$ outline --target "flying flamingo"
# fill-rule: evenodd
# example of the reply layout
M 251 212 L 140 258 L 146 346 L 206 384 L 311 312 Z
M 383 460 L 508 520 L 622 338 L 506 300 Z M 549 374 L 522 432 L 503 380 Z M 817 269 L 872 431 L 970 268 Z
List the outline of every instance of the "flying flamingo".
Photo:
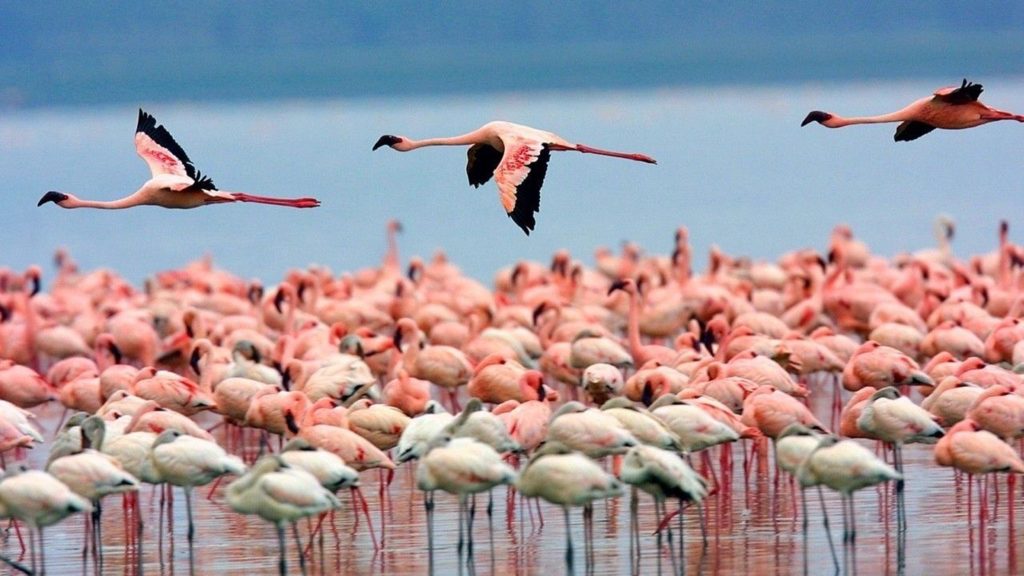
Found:
M 575 151 L 622 158 L 654 164 L 655 159 L 641 154 L 614 152 L 571 143 L 552 133 L 504 121 L 493 121 L 474 131 L 460 136 L 415 140 L 402 136 L 382 135 L 373 146 L 373 151 L 386 145 L 398 151 L 405 152 L 428 146 L 451 145 L 469 145 L 467 171 L 469 183 L 477 188 L 486 182 L 494 175 L 502 204 L 511 219 L 528 235 L 535 227 L 534 213 L 539 212 L 540 193 L 551 151 Z
M 312 208 L 320 205 L 319 200 L 309 197 L 291 199 L 257 196 L 239 192 L 219 191 L 210 178 L 201 174 L 181 147 L 163 126 L 157 124 L 154 117 L 140 109 L 135 138 L 136 151 L 151 169 L 152 178 L 143 184 L 141 188 L 129 196 L 113 201 L 82 200 L 70 194 L 50 190 L 39 200 L 37 207 L 51 201 L 65 209 L 78 208 L 121 209 L 144 205 L 152 205 L 178 209 L 194 208 L 210 204 L 233 202 L 248 202 L 300 208 Z
M 803 121 L 801 127 L 815 121 L 829 128 L 837 128 L 854 124 L 900 122 L 893 139 L 898 142 L 915 140 L 937 128 L 948 129 L 965 129 L 1000 120 L 1015 120 L 1024 123 L 1024 116 L 991 108 L 978 101 L 983 85 L 968 82 L 965 78 L 960 87 L 946 87 L 936 90 L 932 96 L 920 99 L 898 111 L 877 116 L 844 118 L 834 114 L 820 111 L 811 111 Z

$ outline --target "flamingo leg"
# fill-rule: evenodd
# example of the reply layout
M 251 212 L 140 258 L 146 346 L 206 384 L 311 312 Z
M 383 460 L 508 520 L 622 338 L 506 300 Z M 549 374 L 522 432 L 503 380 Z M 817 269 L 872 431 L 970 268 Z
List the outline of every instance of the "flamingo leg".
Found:
M 617 152 L 596 148 L 581 144 L 577 144 L 573 147 L 556 144 L 547 144 L 551 150 L 562 151 L 574 150 L 583 153 L 600 155 L 628 159 L 653 164 L 658 163 L 652 158 L 642 154 Z
M 835 549 L 831 534 L 826 506 L 822 488 L 818 485 L 818 491 L 823 517 L 823 522 L 836 574 L 840 571 L 838 558 Z
M 305 559 L 305 555 L 302 553 L 303 549 L 300 538 L 296 522 L 292 522 L 292 528 L 297 550 L 299 556 L 300 570 L 303 576 L 306 576 L 307 572 Z
M 191 503 L 191 487 L 187 486 L 183 488 L 186 504 L 188 527 L 187 538 L 189 550 L 189 557 L 190 575 L 195 574 L 194 565 L 194 553 L 193 549 L 194 533 L 194 527 Z
M 276 526 L 278 538 L 280 554 L 279 563 L 279 572 L 280 576 L 286 576 L 287 572 L 286 549 L 285 544 L 284 527 L 282 523 L 278 522 Z
M 566 544 L 565 556 L 567 567 L 567 572 L 572 573 L 574 572 L 573 565 L 574 558 L 571 531 L 571 523 L 569 507 L 563 507 L 565 518 Z
M 427 520 L 428 548 L 428 561 L 429 573 L 433 573 L 433 556 L 434 546 L 433 523 L 433 514 L 434 504 L 432 491 L 426 491 L 424 494 L 424 507 Z
M 238 192 L 229 193 L 233 201 L 251 203 L 255 203 L 279 206 L 283 206 L 299 208 L 313 208 L 320 206 L 320 201 L 315 198 L 307 197 L 291 199 L 261 196 Z

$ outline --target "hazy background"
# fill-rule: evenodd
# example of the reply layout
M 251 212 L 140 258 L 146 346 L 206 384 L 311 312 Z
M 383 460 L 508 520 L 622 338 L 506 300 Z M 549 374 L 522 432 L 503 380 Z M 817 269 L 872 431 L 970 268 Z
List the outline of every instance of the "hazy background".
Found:
M 484 279 L 518 258 L 544 259 L 563 245 L 588 262 L 595 246 L 635 239 L 650 250 L 668 251 L 675 226 L 688 225 L 701 264 L 709 245 L 764 259 L 803 246 L 824 247 L 831 226 L 843 220 L 883 254 L 930 245 L 932 219 L 943 211 L 959 222 L 956 250 L 962 255 L 992 248 L 998 218 L 1019 219 L 1022 126 L 1003 123 L 963 132 L 935 132 L 914 143 L 893 144 L 891 125 L 830 129 L 798 126 L 807 110 L 819 108 L 852 115 L 888 112 L 966 76 L 985 85 L 984 101 L 999 108 L 1024 111 L 1024 2 L 843 2 L 526 2 L 291 2 L 0 2 L 0 264 L 18 268 L 48 259 L 55 246 L 68 246 L 84 266 L 112 266 L 135 280 L 210 252 L 220 265 L 273 282 L 289 267 L 321 262 L 340 270 L 377 263 L 383 250 L 383 223 L 391 216 L 404 221 L 403 256 L 444 248 L 469 272 Z M 463 133 L 493 119 L 507 119 L 555 131 L 570 140 L 656 156 L 658 167 L 566 153 L 552 158 L 535 234 L 527 239 L 502 213 L 493 183 L 476 190 L 466 186 L 463 149 L 429 149 L 407 154 L 369 148 L 383 132 L 423 137 Z M 165 124 L 199 167 L 225 189 L 280 196 L 318 195 L 325 205 L 314 212 L 249 206 L 220 206 L 185 212 L 145 208 L 121 212 L 69 211 L 34 205 L 45 190 L 65 190 L 88 198 L 111 199 L 132 193 L 149 174 L 133 150 L 132 137 L 139 105 Z

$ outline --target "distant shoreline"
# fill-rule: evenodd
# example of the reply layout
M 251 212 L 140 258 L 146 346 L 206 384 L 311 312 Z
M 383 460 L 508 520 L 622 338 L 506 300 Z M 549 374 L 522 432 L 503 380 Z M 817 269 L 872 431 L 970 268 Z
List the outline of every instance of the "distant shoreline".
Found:
M 0 109 L 29 109 L 68 106 L 200 101 L 207 102 L 254 102 L 296 98 L 315 99 L 474 94 L 519 91 L 650 89 L 695 86 L 749 85 L 782 85 L 794 83 L 949 77 L 949 83 L 966 76 L 984 83 L 986 77 L 1024 75 L 1024 45 L 1017 34 L 966 34 L 956 35 L 918 33 L 806 38 L 722 38 L 625 46 L 621 43 L 502 47 L 356 48 L 278 50 L 266 53 L 165 52 L 92 58 L 84 55 L 67 55 L 58 62 L 0 61 Z M 154 76 L 153 70 L 176 69 L 182 61 L 189 62 L 189 70 L 176 72 L 171 79 Z

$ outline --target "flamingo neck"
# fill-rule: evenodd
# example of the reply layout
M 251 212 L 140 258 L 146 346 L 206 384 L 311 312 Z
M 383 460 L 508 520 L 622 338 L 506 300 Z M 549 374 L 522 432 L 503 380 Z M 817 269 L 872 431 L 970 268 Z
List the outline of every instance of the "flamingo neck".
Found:
M 400 270 L 400 262 L 396 235 L 396 231 L 390 227 L 387 232 L 387 247 L 382 268 L 394 271 Z
M 488 142 L 489 139 L 482 135 L 480 129 L 472 132 L 458 136 L 448 137 L 432 138 L 421 140 L 414 140 L 406 137 L 402 143 L 405 150 L 414 150 L 418 148 L 433 146 L 448 146 L 469 145 Z
M 865 124 L 899 122 L 913 119 L 904 109 L 896 112 L 875 116 L 853 117 L 842 117 L 834 115 L 823 123 L 828 127 L 835 128 L 857 124 Z
M 627 327 L 630 350 L 635 366 L 641 366 L 641 361 L 640 357 L 642 349 L 642 344 L 640 339 L 639 322 L 640 309 L 639 296 L 636 292 L 629 292 L 628 326 Z
M 87 200 L 70 197 L 61 203 L 61 207 L 69 209 L 78 208 L 113 209 L 122 209 L 131 207 L 138 204 L 131 196 L 121 199 L 110 201 Z
M 412 335 L 402 356 L 403 358 L 403 366 L 406 371 L 416 371 L 416 364 L 420 348 L 421 333 L 418 327 L 410 331 Z

